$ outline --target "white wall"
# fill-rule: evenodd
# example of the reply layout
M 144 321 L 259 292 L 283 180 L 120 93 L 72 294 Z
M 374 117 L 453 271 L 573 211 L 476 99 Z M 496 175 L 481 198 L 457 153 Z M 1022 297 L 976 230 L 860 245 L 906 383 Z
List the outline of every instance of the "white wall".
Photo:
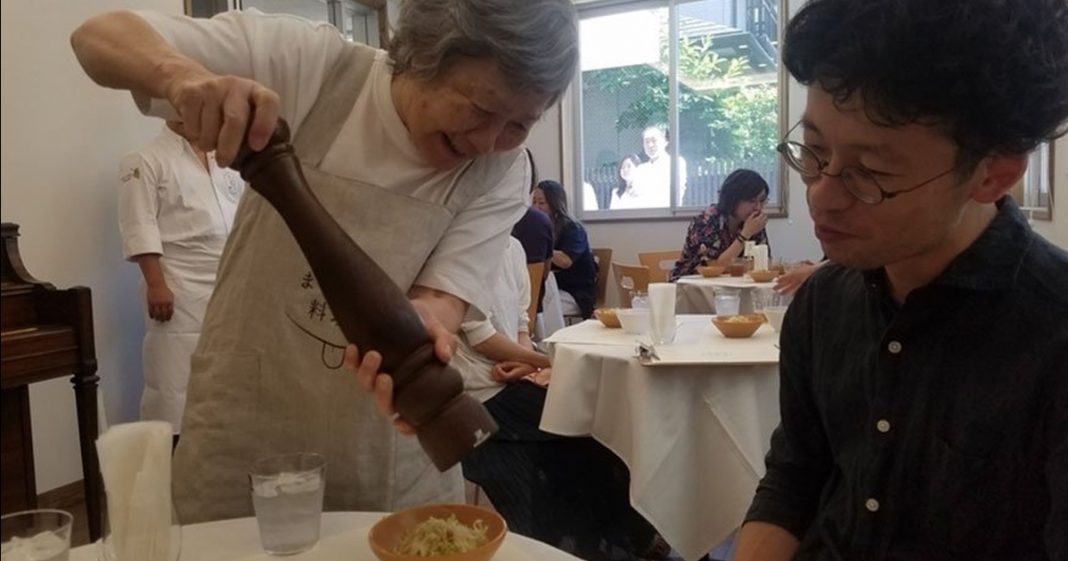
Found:
M 4 0 L 0 5 L 2 53 L 2 145 L 0 149 L 1 220 L 20 224 L 20 247 L 25 265 L 34 276 L 63 288 L 82 284 L 92 288 L 97 356 L 107 418 L 112 422 L 136 420 L 141 386 L 140 345 L 143 329 L 136 267 L 122 260 L 116 218 L 117 161 L 122 154 L 153 137 L 161 124 L 138 116 L 128 95 L 94 86 L 80 71 L 69 46 L 69 34 L 83 20 L 96 13 L 122 8 L 154 9 L 176 12 L 182 9 L 182 0 L 96 0 L 89 2 L 62 0 Z M 37 489 L 41 493 L 82 478 L 73 392 L 69 379 L 59 379 L 30 386 Z

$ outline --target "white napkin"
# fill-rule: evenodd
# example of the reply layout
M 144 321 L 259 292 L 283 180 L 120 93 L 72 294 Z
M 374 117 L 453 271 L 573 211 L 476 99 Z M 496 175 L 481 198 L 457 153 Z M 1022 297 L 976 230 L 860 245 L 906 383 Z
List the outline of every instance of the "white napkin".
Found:
M 676 285 L 672 283 L 650 283 L 648 289 L 651 325 L 651 332 L 654 344 L 661 344 L 670 343 L 674 333 L 676 321 L 675 313 L 676 295 Z
M 763 244 L 759 244 L 754 247 L 752 251 L 752 255 L 754 260 L 754 265 L 753 269 L 757 271 L 764 271 L 768 270 L 769 260 L 769 250 L 767 245 Z
M 172 518 L 171 489 L 171 462 L 172 428 L 170 424 L 162 421 L 146 421 L 113 426 L 97 439 L 96 443 L 100 468 L 106 492 L 110 535 L 108 542 L 118 561 L 169 561 Z

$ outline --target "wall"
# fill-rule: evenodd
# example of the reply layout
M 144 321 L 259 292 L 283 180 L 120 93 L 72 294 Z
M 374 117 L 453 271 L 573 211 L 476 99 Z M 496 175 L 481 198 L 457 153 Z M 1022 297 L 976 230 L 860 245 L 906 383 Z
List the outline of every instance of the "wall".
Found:
M 2 145 L 0 151 L 1 220 L 20 224 L 20 247 L 25 265 L 35 277 L 54 283 L 59 289 L 84 284 L 93 290 L 94 323 L 105 416 L 112 422 L 136 420 L 141 386 L 140 342 L 144 332 L 136 267 L 122 261 L 116 218 L 117 161 L 123 153 L 147 141 L 158 131 L 160 123 L 139 117 L 128 95 L 95 87 L 77 66 L 69 45 L 69 34 L 79 23 L 93 14 L 127 7 L 173 11 L 182 10 L 182 0 L 98 0 L 74 3 L 68 0 L 5 0 L 0 6 L 2 53 Z M 31 385 L 31 404 L 38 493 L 82 479 L 73 392 L 67 378 Z

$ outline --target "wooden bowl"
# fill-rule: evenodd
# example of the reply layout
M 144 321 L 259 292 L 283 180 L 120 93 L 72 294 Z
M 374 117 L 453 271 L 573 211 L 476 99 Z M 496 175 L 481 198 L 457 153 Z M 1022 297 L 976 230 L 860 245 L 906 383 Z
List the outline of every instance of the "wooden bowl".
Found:
M 368 536 L 370 547 L 379 560 L 384 561 L 487 561 L 496 553 L 507 533 L 507 524 L 500 515 L 490 510 L 472 505 L 460 504 L 432 504 L 410 508 L 388 515 L 375 524 L 370 530 Z M 470 526 L 477 520 L 481 520 L 487 527 L 488 542 L 472 550 L 462 553 L 428 557 L 401 554 L 394 551 L 408 531 L 431 517 L 446 518 L 452 515 L 463 524 Z
M 709 278 L 722 276 L 726 272 L 727 268 L 719 265 L 709 265 L 705 266 L 698 266 L 697 271 L 704 277 L 709 277 Z
M 750 277 L 753 281 L 762 283 L 771 281 L 778 276 L 778 272 L 771 270 L 761 270 L 759 271 L 755 270 L 748 273 Z
M 740 315 L 714 316 L 712 321 L 718 330 L 727 338 L 747 338 L 752 336 L 767 319 L 761 314 L 744 314 Z
M 621 323 L 615 308 L 602 308 L 594 310 L 594 316 L 607 328 L 621 328 Z

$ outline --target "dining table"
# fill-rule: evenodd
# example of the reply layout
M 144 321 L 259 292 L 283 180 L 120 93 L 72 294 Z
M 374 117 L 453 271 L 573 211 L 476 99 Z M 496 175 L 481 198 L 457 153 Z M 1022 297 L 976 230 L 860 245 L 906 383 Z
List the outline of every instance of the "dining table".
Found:
M 715 314 L 714 296 L 717 290 L 725 288 L 738 290 L 740 298 L 739 307 L 739 313 L 744 314 L 754 313 L 754 303 L 753 292 L 758 289 L 773 289 L 775 282 L 757 282 L 746 276 L 736 277 L 732 276 L 704 277 L 700 275 L 685 275 L 676 280 L 677 289 L 676 296 L 676 312 L 682 314 Z
M 709 315 L 680 315 L 672 344 L 651 346 L 643 335 L 631 335 L 592 319 L 557 331 L 546 342 L 554 366 L 540 426 L 546 432 L 570 436 L 592 436 L 620 458 L 630 470 L 630 502 L 686 561 L 696 561 L 731 534 L 743 520 L 764 469 L 763 459 L 769 447 L 770 435 L 779 422 L 778 393 L 778 333 L 765 323 L 750 339 L 727 339 L 716 330 Z
M 181 528 L 182 544 L 180 556 L 181 561 L 276 561 L 279 557 L 269 555 L 262 550 L 255 517 L 248 517 L 187 525 Z M 370 528 L 388 513 L 360 512 L 329 512 L 322 515 L 320 541 L 306 552 L 283 557 L 291 561 L 378 561 L 369 546 L 367 535 Z M 577 558 L 543 543 L 514 533 L 508 533 L 500 548 L 493 557 L 493 561 L 577 561 Z M 98 561 L 99 544 L 89 544 L 71 550 L 69 561 Z

